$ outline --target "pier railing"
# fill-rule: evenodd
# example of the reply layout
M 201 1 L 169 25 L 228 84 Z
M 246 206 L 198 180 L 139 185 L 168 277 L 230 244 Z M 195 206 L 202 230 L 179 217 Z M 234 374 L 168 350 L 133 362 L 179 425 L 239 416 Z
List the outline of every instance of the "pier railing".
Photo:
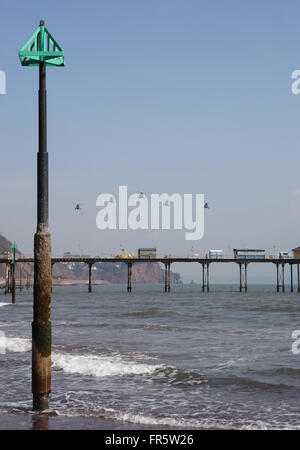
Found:
M 170 254 L 157 255 L 154 257 L 139 257 L 134 255 L 114 254 L 103 254 L 98 255 L 70 254 L 53 254 L 51 257 L 52 266 L 57 263 L 69 264 L 72 263 L 84 263 L 88 265 L 88 292 L 92 292 L 92 272 L 94 264 L 99 263 L 123 263 L 127 265 L 128 274 L 127 281 L 127 291 L 132 292 L 132 268 L 135 263 L 155 262 L 164 265 L 164 276 L 165 292 L 170 292 L 171 278 L 171 264 L 176 263 L 198 263 L 202 269 L 202 291 L 209 291 L 210 287 L 209 283 L 210 265 L 214 263 L 235 263 L 239 269 L 239 290 L 247 292 L 248 282 L 247 272 L 249 263 L 263 263 L 274 264 L 276 267 L 276 280 L 277 292 L 281 291 L 285 292 L 285 269 L 290 267 L 290 288 L 292 293 L 294 289 L 293 274 L 296 266 L 297 286 L 300 293 L 300 259 L 290 258 L 282 258 L 277 255 L 270 254 L 264 255 L 264 258 L 254 259 L 256 258 L 246 257 L 242 259 L 236 258 L 231 254 L 224 254 L 220 257 L 219 255 L 214 257 L 208 253 L 203 254 L 197 253 L 192 254 L 190 253 L 180 255 Z M 16 264 L 30 263 L 34 263 L 34 255 L 19 254 L 15 255 L 15 261 L 12 254 L 8 253 L 0 255 L 0 263 L 6 264 L 5 292 L 9 291 L 10 283 L 15 283 L 14 268 Z

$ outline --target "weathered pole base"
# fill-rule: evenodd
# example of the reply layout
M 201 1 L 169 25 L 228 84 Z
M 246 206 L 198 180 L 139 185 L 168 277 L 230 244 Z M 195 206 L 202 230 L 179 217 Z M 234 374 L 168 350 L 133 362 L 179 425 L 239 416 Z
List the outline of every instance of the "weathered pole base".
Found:
M 33 410 L 36 411 L 43 411 L 49 408 L 50 398 L 50 393 L 45 393 L 47 394 L 33 394 Z
M 51 237 L 48 230 L 46 228 L 36 231 L 34 242 L 35 261 L 34 268 L 34 319 L 32 325 L 32 379 L 33 409 L 36 411 L 42 411 L 49 407 L 49 395 L 51 391 L 51 323 L 50 319 L 51 303 L 52 272 L 51 267 Z

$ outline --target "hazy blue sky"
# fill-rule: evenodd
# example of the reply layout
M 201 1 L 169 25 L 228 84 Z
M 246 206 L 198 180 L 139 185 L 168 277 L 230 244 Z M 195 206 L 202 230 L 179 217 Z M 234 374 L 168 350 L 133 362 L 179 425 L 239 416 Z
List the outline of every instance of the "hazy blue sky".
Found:
M 98 254 L 118 252 L 121 244 L 129 253 L 141 246 L 157 246 L 159 253 L 174 253 L 205 252 L 212 248 L 228 250 L 243 246 L 265 248 L 269 251 L 289 250 L 300 244 L 300 184 L 299 177 L 300 155 L 300 97 L 291 93 L 291 73 L 300 67 L 299 1 L 181 0 L 32 1 L 1 0 L 0 9 L 1 70 L 5 71 L 7 79 L 7 95 L 0 95 L 1 170 L 0 233 L 17 242 L 26 254 L 32 252 L 36 220 L 36 178 L 38 69 L 21 67 L 17 53 L 37 27 L 41 18 L 65 52 L 66 68 L 49 68 L 47 81 L 48 99 L 48 147 L 50 162 L 50 228 L 54 253 L 68 251 Z M 184 241 L 184 231 L 101 231 L 96 228 L 96 197 L 103 192 L 117 193 L 119 185 L 127 185 L 129 190 L 153 193 L 203 193 L 211 208 L 205 212 L 205 235 L 201 241 Z M 194 266 L 175 266 L 188 280 L 200 278 L 200 267 Z M 219 275 L 219 281 L 237 279 L 237 267 L 212 270 Z M 264 271 L 264 277 L 275 275 L 274 268 Z M 74 211 L 77 201 L 82 205 L 82 212 Z

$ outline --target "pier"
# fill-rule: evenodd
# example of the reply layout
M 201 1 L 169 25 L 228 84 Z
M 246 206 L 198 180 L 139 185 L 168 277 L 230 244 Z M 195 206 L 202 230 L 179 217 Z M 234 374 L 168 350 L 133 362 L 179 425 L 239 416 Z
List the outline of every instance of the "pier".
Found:
M 286 276 L 289 271 L 290 285 L 290 291 L 294 292 L 294 273 L 296 268 L 297 291 L 300 292 L 300 272 L 299 267 L 300 263 L 300 259 L 292 258 L 284 259 L 270 255 L 266 255 L 264 259 L 244 259 L 227 256 L 220 258 L 210 258 L 206 255 L 200 256 L 184 256 L 166 255 L 149 258 L 135 257 L 121 257 L 112 255 L 108 256 L 74 256 L 54 255 L 51 259 L 52 268 L 55 263 L 84 263 L 88 265 L 88 292 L 92 293 L 92 268 L 95 263 L 123 263 L 127 265 L 128 272 L 127 281 L 127 292 L 132 293 L 132 266 L 136 263 L 161 263 L 164 268 L 164 289 L 166 293 L 171 291 L 170 275 L 171 271 L 171 264 L 176 263 L 197 263 L 201 266 L 199 269 L 202 274 L 202 292 L 209 292 L 210 288 L 210 273 L 212 264 L 223 264 L 234 263 L 238 265 L 239 269 L 239 288 L 240 292 L 247 292 L 248 288 L 248 275 L 247 273 L 249 264 L 273 264 L 276 268 L 276 288 L 277 292 L 286 292 Z M 11 267 L 11 260 L 7 257 L 5 258 L 0 258 L 0 263 L 6 264 L 6 277 L 7 283 L 6 292 L 11 291 L 10 287 L 15 279 L 15 268 Z M 14 264 L 34 263 L 34 255 L 24 256 L 16 257 Z M 22 280 L 18 285 L 22 284 Z

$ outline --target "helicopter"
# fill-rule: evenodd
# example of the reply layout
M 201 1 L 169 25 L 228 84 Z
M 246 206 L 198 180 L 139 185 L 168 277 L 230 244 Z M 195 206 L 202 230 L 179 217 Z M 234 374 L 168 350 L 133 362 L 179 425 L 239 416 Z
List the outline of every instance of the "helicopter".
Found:
M 81 207 L 79 203 L 77 203 L 74 208 L 76 210 L 81 210 Z

